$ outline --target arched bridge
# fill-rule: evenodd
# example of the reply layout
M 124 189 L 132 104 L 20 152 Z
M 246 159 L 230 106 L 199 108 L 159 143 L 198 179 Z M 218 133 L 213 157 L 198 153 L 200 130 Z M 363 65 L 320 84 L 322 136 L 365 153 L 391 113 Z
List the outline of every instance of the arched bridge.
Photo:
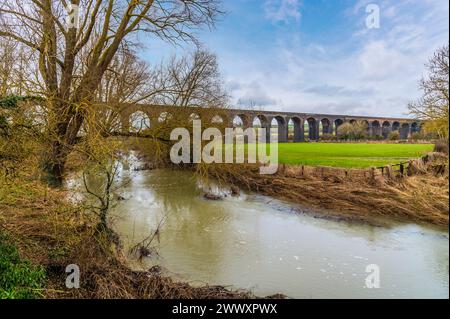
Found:
M 245 128 L 256 126 L 268 129 L 277 127 L 278 131 L 278 138 L 280 142 L 286 142 L 290 140 L 301 142 L 308 140 L 313 141 L 319 140 L 322 135 L 338 135 L 338 127 L 347 122 L 351 123 L 361 121 L 366 123 L 368 137 L 378 136 L 386 139 L 391 131 L 398 131 L 401 139 L 408 139 L 413 134 L 421 131 L 421 121 L 412 119 L 402 118 L 322 114 L 256 110 L 203 108 L 167 106 L 140 104 L 121 104 L 114 107 L 115 112 L 119 115 L 120 125 L 120 130 L 130 132 L 138 120 L 141 125 L 150 127 L 155 123 L 160 123 L 171 117 L 183 114 L 187 119 L 199 118 L 204 123 L 225 123 L 228 127 L 239 126 Z

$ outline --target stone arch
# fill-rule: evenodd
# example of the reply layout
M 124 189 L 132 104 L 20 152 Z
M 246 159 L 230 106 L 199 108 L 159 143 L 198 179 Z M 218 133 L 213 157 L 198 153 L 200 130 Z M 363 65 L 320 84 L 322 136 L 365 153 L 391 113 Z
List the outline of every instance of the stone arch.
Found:
M 421 129 L 420 130 L 420 126 L 419 123 L 415 122 L 414 121 L 411 125 L 411 134 L 418 133 L 419 133 Z
M 403 123 L 400 128 L 400 139 L 404 139 L 402 140 L 408 139 L 410 132 L 410 124 L 408 123 Z
M 259 128 L 263 127 L 263 126 L 262 122 L 258 116 L 257 116 L 253 118 L 252 126 L 255 128 Z
M 400 130 L 400 126 L 401 126 L 399 122 L 398 121 L 394 121 L 396 122 L 393 122 L 392 127 L 392 131 L 398 131 Z
M 214 115 L 211 119 L 211 121 L 210 119 L 211 124 L 221 124 L 225 123 L 225 121 L 222 116 L 218 115 Z
M 360 121 L 366 126 L 366 138 L 370 136 L 370 124 L 368 120 L 364 120 Z
M 190 123 L 195 120 L 201 120 L 201 118 L 199 114 L 197 113 L 191 113 L 189 116 L 189 121 Z
M 262 128 L 266 129 L 265 134 L 265 140 L 268 141 L 270 140 L 271 132 L 271 123 L 267 117 L 268 116 L 266 116 L 262 114 L 257 114 L 257 115 L 253 117 L 252 123 L 252 127 L 254 128 L 259 139 L 263 136 L 258 135 L 263 133 L 257 129 Z
M 288 127 L 286 118 L 282 117 L 284 116 L 276 115 L 278 116 L 274 116 L 271 123 L 271 128 L 274 124 L 277 126 L 278 142 L 287 142 L 288 134 Z
M 173 119 L 173 114 L 169 112 L 165 111 L 159 114 L 157 121 L 159 123 L 166 123 L 172 119 Z
M 233 116 L 231 120 L 232 122 L 233 127 L 241 127 L 245 128 L 249 127 L 249 121 L 248 117 L 244 114 L 237 114 Z
M 371 124 L 371 135 L 374 136 L 382 136 L 382 130 L 380 122 L 377 120 L 373 120 Z
M 150 118 L 145 112 L 139 110 L 134 112 L 130 115 L 129 122 L 129 130 L 134 133 L 138 133 L 143 131 L 149 129 L 151 125 Z
M 384 139 L 387 139 L 389 135 L 392 130 L 391 123 L 388 121 L 384 121 L 382 125 L 382 135 Z
M 288 133 L 288 137 L 287 140 L 289 141 L 293 141 L 294 139 L 294 125 L 295 127 L 294 120 L 291 118 L 287 118 Z
M 270 124 L 269 121 L 268 117 L 262 114 L 257 114 L 253 119 L 253 124 L 257 119 L 260 123 L 261 127 L 266 127 Z

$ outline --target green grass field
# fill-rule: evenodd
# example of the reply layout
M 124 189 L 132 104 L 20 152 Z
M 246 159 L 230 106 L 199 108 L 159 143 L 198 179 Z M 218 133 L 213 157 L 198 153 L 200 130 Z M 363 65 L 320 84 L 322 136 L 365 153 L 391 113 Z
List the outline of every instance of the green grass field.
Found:
M 431 144 L 398 144 L 376 143 L 280 143 L 278 146 L 278 153 L 279 163 L 284 164 L 304 165 L 313 166 L 323 166 L 349 168 L 366 168 L 374 166 L 379 167 L 389 164 L 397 164 L 411 159 L 418 158 L 433 150 L 434 146 Z
M 292 164 L 316 166 L 324 166 L 354 168 L 365 168 L 373 166 L 381 166 L 389 164 L 394 164 L 414 158 L 420 157 L 426 153 L 433 150 L 433 145 L 429 144 L 389 144 L 331 143 L 283 143 L 279 145 L 279 162 L 285 164 Z

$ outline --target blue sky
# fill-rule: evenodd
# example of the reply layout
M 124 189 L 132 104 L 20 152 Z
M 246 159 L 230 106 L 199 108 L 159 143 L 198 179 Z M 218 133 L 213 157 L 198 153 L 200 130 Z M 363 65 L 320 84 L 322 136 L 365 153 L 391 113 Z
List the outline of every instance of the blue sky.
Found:
M 217 54 L 220 67 L 227 88 L 232 98 L 232 106 L 244 106 L 252 102 L 262 109 L 271 110 L 363 115 L 406 116 L 408 102 L 418 96 L 417 82 L 425 71 L 424 64 L 436 49 L 449 42 L 449 0 L 382 0 L 378 1 L 324 0 L 224 0 L 223 6 L 226 12 L 214 30 L 198 32 L 198 37 L 205 48 Z M 157 41 L 151 41 L 142 55 L 151 63 L 175 53 L 179 54 L 192 49 L 192 45 L 176 47 Z M 380 9 L 380 29 L 370 29 L 366 28 L 366 8 L 367 4 L 377 4 Z

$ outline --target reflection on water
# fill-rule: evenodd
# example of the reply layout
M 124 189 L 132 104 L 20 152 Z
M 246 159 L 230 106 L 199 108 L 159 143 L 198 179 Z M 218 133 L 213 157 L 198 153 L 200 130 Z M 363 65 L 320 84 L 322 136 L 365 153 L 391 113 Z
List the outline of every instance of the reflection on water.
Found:
M 148 236 L 157 226 L 162 219 L 167 218 L 161 230 L 159 256 L 139 263 L 130 256 L 130 264 L 137 268 L 148 268 L 158 263 L 172 275 L 192 283 L 217 284 L 253 290 L 258 296 L 282 293 L 295 298 L 425 298 L 433 297 L 448 298 L 449 233 L 413 225 L 397 225 L 387 228 L 317 219 L 288 204 L 268 197 L 245 193 L 238 198 L 229 196 L 220 201 L 210 201 L 203 198 L 201 189 L 191 173 L 167 170 L 132 172 L 124 170 L 121 177 L 131 177 L 131 181 L 124 187 L 122 194 L 126 199 L 113 208 L 114 226 L 123 239 L 126 247 L 130 247 Z M 365 289 L 366 267 L 369 263 L 379 265 L 381 273 L 381 289 Z

